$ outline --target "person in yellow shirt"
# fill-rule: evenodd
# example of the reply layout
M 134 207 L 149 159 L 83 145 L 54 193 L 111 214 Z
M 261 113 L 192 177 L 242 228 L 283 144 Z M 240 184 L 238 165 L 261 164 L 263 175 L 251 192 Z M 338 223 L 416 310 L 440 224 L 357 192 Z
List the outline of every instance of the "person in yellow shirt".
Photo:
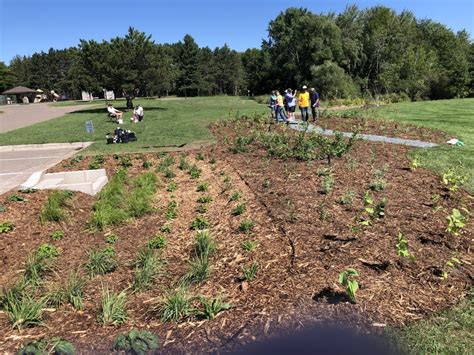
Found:
M 310 97 L 308 90 L 307 92 L 307 87 L 305 84 L 302 88 L 302 92 L 299 94 L 298 99 L 298 105 L 300 109 L 301 113 L 302 121 L 307 122 L 309 117 Z
M 281 120 L 286 123 L 288 124 L 289 123 L 288 118 L 285 113 L 284 106 L 283 96 L 281 95 L 279 91 L 276 91 L 276 102 L 277 106 L 276 110 L 276 122 L 278 122 Z

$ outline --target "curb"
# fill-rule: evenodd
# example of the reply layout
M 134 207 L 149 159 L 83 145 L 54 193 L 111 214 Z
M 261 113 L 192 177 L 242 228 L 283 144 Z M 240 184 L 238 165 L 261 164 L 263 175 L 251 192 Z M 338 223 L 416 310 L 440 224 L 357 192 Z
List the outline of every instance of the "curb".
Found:
M 0 152 L 24 151 L 33 150 L 61 149 L 76 149 L 74 150 L 86 148 L 93 144 L 95 142 L 74 142 L 72 143 L 58 143 L 38 144 L 12 145 L 4 146 L 0 146 Z

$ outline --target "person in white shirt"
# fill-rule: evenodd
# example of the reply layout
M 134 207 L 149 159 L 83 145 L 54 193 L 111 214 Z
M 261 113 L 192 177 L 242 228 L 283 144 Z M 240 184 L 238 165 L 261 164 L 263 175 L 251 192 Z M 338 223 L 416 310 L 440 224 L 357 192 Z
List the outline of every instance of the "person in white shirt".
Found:
M 122 119 L 123 115 L 123 112 L 114 108 L 112 105 L 113 104 L 108 104 L 107 111 L 108 109 L 109 114 L 116 117 L 117 121 L 119 119 Z
M 136 120 L 141 121 L 142 121 L 144 116 L 144 112 L 143 108 L 139 105 L 137 105 L 134 110 L 133 113 L 133 114 L 136 118 Z

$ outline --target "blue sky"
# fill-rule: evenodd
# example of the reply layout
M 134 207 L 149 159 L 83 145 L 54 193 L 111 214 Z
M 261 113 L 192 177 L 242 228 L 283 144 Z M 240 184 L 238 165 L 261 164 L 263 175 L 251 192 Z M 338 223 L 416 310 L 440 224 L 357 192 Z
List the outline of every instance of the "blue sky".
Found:
M 80 39 L 90 39 L 101 40 L 124 35 L 130 25 L 151 35 L 156 43 L 169 43 L 179 41 L 187 33 L 191 34 L 200 46 L 216 47 L 227 43 L 232 49 L 243 50 L 253 47 L 259 47 L 262 39 L 266 38 L 268 22 L 288 7 L 305 7 L 316 13 L 341 12 L 349 4 L 355 4 L 362 8 L 381 4 L 392 8 L 399 12 L 405 9 L 412 11 L 417 18 L 429 18 L 442 23 L 454 30 L 466 29 L 474 38 L 474 0 L 367 0 L 357 1 L 335 0 L 139 0 L 6 0 L 0 0 L 0 60 L 8 63 L 14 55 L 29 55 L 39 51 L 46 51 L 51 47 L 59 49 L 77 45 Z

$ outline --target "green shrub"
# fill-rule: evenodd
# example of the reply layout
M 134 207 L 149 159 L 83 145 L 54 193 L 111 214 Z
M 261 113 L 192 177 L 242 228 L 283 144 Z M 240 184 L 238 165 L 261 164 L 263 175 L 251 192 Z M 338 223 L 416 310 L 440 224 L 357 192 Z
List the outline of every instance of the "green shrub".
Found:
M 66 219 L 66 214 L 63 209 L 66 204 L 67 200 L 72 199 L 73 193 L 69 191 L 53 191 L 48 194 L 47 202 L 43 206 L 40 213 L 40 218 L 41 222 L 45 222 L 50 221 L 58 222 Z
M 7 290 L 3 298 L 3 308 L 7 314 L 14 329 L 21 329 L 29 327 L 33 327 L 42 324 L 43 310 L 46 304 L 46 299 L 42 298 L 38 299 L 34 299 L 28 292 L 17 292 L 13 290 Z
M 161 160 L 157 167 L 157 172 L 166 172 L 164 171 L 173 165 L 174 165 L 175 161 L 174 157 L 170 155 L 168 155 L 163 159 Z
M 328 176 L 324 176 L 321 186 L 321 188 L 320 192 L 323 194 L 329 194 L 332 190 L 335 182 L 333 176 L 331 175 L 326 175 Z
M 172 232 L 172 227 L 169 225 L 162 225 L 164 226 L 160 227 L 160 231 L 163 233 L 168 233 L 168 234 Z
M 245 241 L 241 243 L 241 247 L 246 251 L 251 252 L 255 250 L 257 248 L 258 244 L 256 241 Z
M 193 230 L 203 230 L 208 228 L 209 226 L 209 222 L 203 217 L 197 216 L 192 222 L 190 228 Z
M 73 345 L 68 341 L 57 337 L 51 338 L 42 338 L 31 342 L 23 346 L 17 353 L 17 355 L 39 355 L 43 354 L 62 355 L 71 355 L 75 354 L 75 349 Z
M 230 201 L 238 201 L 241 197 L 242 196 L 240 192 L 234 192 L 231 196 Z
M 135 262 L 134 279 L 132 287 L 134 291 L 142 291 L 150 288 L 153 282 L 160 267 L 160 261 L 155 251 L 149 248 L 143 248 L 140 252 Z
M 111 234 L 107 236 L 106 239 L 107 244 L 115 245 L 114 244 L 119 240 L 119 237 L 118 236 L 114 234 Z
M 163 173 L 164 173 L 164 177 L 168 179 L 172 179 L 172 178 L 176 177 L 176 175 L 172 169 L 168 168 L 166 168 Z
M 181 281 L 181 285 L 186 286 L 192 284 L 196 284 L 204 282 L 209 276 L 211 272 L 211 267 L 209 261 L 207 257 L 196 257 L 189 261 L 189 270 L 184 276 Z
M 343 205 L 348 205 L 352 203 L 355 196 L 355 193 L 352 191 L 348 191 L 340 198 L 339 203 Z
M 15 194 L 10 194 L 6 199 L 7 201 L 14 202 L 27 202 L 28 200 L 28 199 L 22 196 Z
M 212 202 L 213 199 L 212 198 L 210 195 L 205 195 L 207 196 L 201 196 L 197 199 L 197 203 L 204 203 L 202 204 Z
M 112 346 L 112 350 L 117 351 L 122 351 L 128 354 L 139 355 L 144 355 L 149 351 L 159 349 L 159 342 L 157 337 L 153 334 L 148 331 L 141 331 L 133 329 L 126 333 L 118 335 L 115 339 Z
M 178 187 L 177 183 L 176 182 L 172 182 L 167 186 L 166 191 L 171 192 L 175 191 Z
M 164 300 L 158 305 L 157 310 L 159 315 L 162 322 L 173 321 L 177 322 L 182 320 L 188 317 L 193 314 L 194 310 L 191 302 L 192 300 L 190 296 L 185 293 L 187 292 L 183 289 L 177 289 L 167 294 Z
M 254 227 L 254 223 L 253 220 L 249 219 L 245 219 L 247 220 L 242 221 L 240 225 L 239 224 L 239 229 L 240 231 L 245 233 L 248 234 L 252 231 Z
M 246 267 L 242 267 L 242 274 L 240 278 L 241 280 L 251 282 L 249 281 L 253 281 L 256 277 L 259 268 L 259 264 L 257 262 L 253 262 L 250 266 Z
M 122 324 L 127 320 L 126 303 L 126 293 L 123 291 L 119 293 L 114 293 L 110 291 L 107 287 L 103 287 L 101 294 L 101 308 L 98 317 L 98 321 L 103 325 L 112 325 L 116 326 Z
M 206 258 L 211 255 L 216 251 L 217 247 L 215 241 L 211 237 L 209 233 L 209 231 L 201 231 L 197 233 L 195 240 L 195 252 L 198 257 L 202 257 Z
M 188 172 L 192 180 L 193 179 L 198 179 L 201 175 L 202 171 L 196 165 L 193 165 L 189 168 Z
M 204 182 L 200 183 L 197 187 L 197 192 L 204 192 L 208 190 L 209 184 L 208 182 Z
M 180 170 L 186 171 L 190 169 L 190 165 L 187 160 L 185 156 L 181 156 L 179 164 L 179 166 L 178 166 Z
M 204 214 L 205 213 L 208 211 L 208 206 L 203 204 L 199 204 L 201 205 L 196 206 L 195 211 L 196 209 L 196 212 Z
M 116 259 L 114 249 L 109 247 L 110 248 L 99 249 L 95 249 L 88 252 L 88 262 L 84 265 L 90 277 L 94 277 L 98 275 L 103 275 L 114 271 L 118 267 L 118 263 Z
M 11 232 L 14 228 L 14 223 L 13 223 L 10 221 L 2 221 L 4 222 L 0 223 L 0 234 Z
M 234 216 L 238 216 L 245 212 L 246 208 L 246 207 L 245 203 L 240 203 L 242 204 L 238 204 L 232 211 L 231 214 Z

